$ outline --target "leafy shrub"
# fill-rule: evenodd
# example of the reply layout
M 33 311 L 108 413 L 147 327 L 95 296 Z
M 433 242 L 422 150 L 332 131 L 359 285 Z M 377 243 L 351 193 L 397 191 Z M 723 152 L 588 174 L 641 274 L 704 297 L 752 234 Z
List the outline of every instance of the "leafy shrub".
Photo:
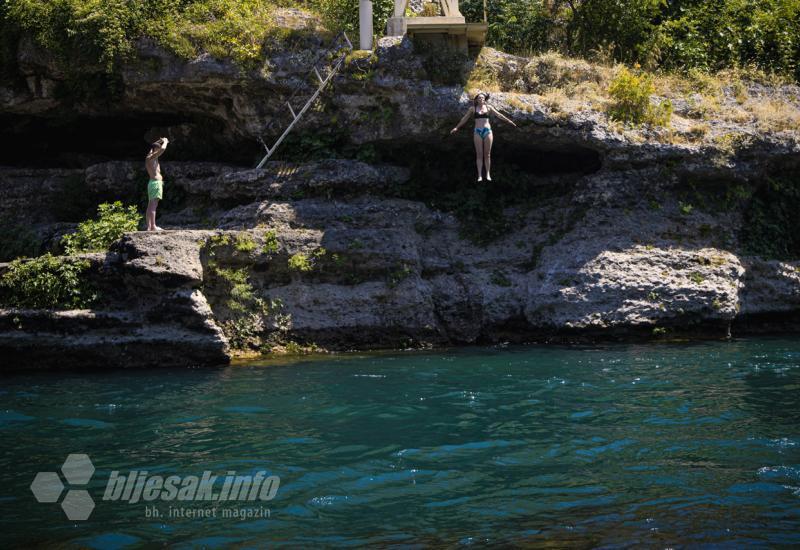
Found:
M 297 253 L 291 256 L 288 261 L 288 266 L 291 270 L 303 272 L 310 272 L 324 259 L 327 254 L 327 250 L 323 247 L 319 247 L 310 254 L 301 253 Z M 338 255 L 333 255 L 332 260 L 334 256 L 338 259 Z
M 25 226 L 8 224 L 0 224 L 0 261 L 4 262 L 13 260 L 20 257 L 32 257 L 38 255 L 42 249 L 40 243 L 35 233 Z
M 664 100 L 658 105 L 651 105 L 650 96 L 656 91 L 651 76 L 634 74 L 623 67 L 610 84 L 609 93 L 614 102 L 608 109 L 608 113 L 611 118 L 625 122 L 640 124 L 645 123 L 664 126 L 668 126 L 672 113 L 672 105 L 668 100 Z
M 303 272 L 309 272 L 313 270 L 313 265 L 309 258 L 309 256 L 303 253 L 296 253 L 289 258 L 288 262 L 288 266 L 291 270 Z
M 235 247 L 236 251 L 241 253 L 248 254 L 255 251 L 257 246 L 255 241 L 253 237 L 248 233 L 237 233 L 235 241 Z
M 223 234 L 218 234 L 212 235 L 209 239 L 205 244 L 209 249 L 212 256 L 216 248 L 227 246 L 231 244 L 231 238 L 229 234 L 221 233 Z
M 20 29 L 32 35 L 39 44 L 58 54 L 65 60 L 100 63 L 108 73 L 113 70 L 117 62 L 128 56 L 132 49 L 131 35 L 139 35 L 143 28 L 146 5 L 151 5 L 155 2 L 129 2 L 125 0 L 7 0 L 7 18 Z
M 230 58 L 246 68 L 254 68 L 262 56 L 262 49 L 266 36 L 275 30 L 274 14 L 275 6 L 273 2 L 266 0 L 203 0 L 205 1 L 184 2 L 185 8 L 173 7 L 168 9 L 156 24 L 160 31 L 153 36 L 160 43 L 183 57 L 191 58 L 204 51 L 218 58 Z
M 93 303 L 97 297 L 95 290 L 82 276 L 89 267 L 89 261 L 54 256 L 49 253 L 33 260 L 19 259 L 12 262 L 0 280 L 0 303 L 8 307 L 43 309 L 73 309 L 87 307 Z
M 222 303 L 226 307 L 221 310 L 215 310 L 222 329 L 233 349 L 237 351 L 260 349 L 264 344 L 271 326 L 275 327 L 280 331 L 284 331 L 291 317 L 282 313 L 283 305 L 279 299 L 269 299 L 261 294 L 250 282 L 250 272 L 248 268 L 221 268 L 213 261 L 208 264 L 214 277 L 209 281 L 213 286 L 217 281 L 223 283 L 218 292 L 210 292 L 209 296 L 213 309 Z
M 96 251 L 103 251 L 108 249 L 110 245 L 118 240 L 127 232 L 136 231 L 141 217 L 135 206 L 125 206 L 119 201 L 112 203 L 103 203 L 98 206 L 98 219 L 85 221 L 79 224 L 76 232 L 63 237 L 62 244 L 67 255 Z
M 134 42 L 138 37 L 147 36 L 179 55 L 188 58 L 193 57 L 204 51 L 218 58 L 230 58 L 245 67 L 253 68 L 261 57 L 265 38 L 275 31 L 274 12 L 276 4 L 298 4 L 288 0 L 183 0 L 176 2 L 164 0 L 7 0 L 2 24 L 6 33 L 18 30 L 30 33 L 39 44 L 57 54 L 65 61 L 78 60 L 83 63 L 99 63 L 107 72 L 111 72 L 132 55 Z
M 310 0 L 310 7 L 321 14 L 326 27 L 335 31 L 346 31 L 353 42 L 358 38 L 359 20 L 359 0 Z M 386 28 L 386 22 L 393 12 L 394 8 L 394 0 L 373 0 L 373 28 L 375 34 L 382 35 Z
M 648 49 L 648 40 L 652 35 L 663 5 L 663 0 L 614 0 L 592 1 L 585 0 L 575 4 L 575 9 L 570 12 L 570 24 L 572 28 L 567 30 L 571 51 L 584 55 L 591 55 L 600 52 L 610 53 L 612 58 L 619 61 L 649 63 L 655 56 L 654 52 Z
M 264 323 L 262 315 L 258 313 L 248 312 L 239 317 L 226 320 L 221 323 L 221 329 L 226 336 L 232 349 L 237 350 L 246 350 L 259 347 L 261 343 L 261 335 L 264 330 Z
M 273 230 L 268 230 L 264 235 L 264 244 L 262 248 L 262 252 L 266 254 L 273 254 L 277 252 L 279 247 L 279 243 L 276 232 Z
M 247 268 L 234 269 L 216 268 L 215 274 L 229 284 L 228 292 L 229 298 L 225 305 L 232 311 L 237 312 L 245 312 L 249 309 L 256 303 L 257 299 L 253 288 L 249 281 L 249 273 Z

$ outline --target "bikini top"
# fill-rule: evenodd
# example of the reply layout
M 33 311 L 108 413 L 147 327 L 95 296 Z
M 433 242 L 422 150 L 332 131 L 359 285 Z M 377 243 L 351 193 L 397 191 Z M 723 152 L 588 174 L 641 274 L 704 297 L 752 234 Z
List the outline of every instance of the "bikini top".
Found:
M 484 113 L 478 113 L 476 110 L 474 113 L 474 117 L 475 119 L 484 118 L 488 119 L 489 117 L 489 111 L 487 107 L 487 111 Z

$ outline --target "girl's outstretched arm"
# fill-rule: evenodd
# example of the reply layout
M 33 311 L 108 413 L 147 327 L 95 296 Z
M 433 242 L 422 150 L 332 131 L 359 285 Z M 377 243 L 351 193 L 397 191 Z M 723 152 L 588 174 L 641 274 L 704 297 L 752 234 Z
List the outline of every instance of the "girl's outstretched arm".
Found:
M 474 106 L 471 106 L 456 126 L 452 129 L 450 133 L 452 134 L 456 132 L 468 119 L 471 114 L 472 114 L 474 110 Z
M 502 120 L 512 125 L 512 126 L 517 127 L 517 125 L 509 118 L 499 111 L 493 107 L 489 106 L 490 109 Z

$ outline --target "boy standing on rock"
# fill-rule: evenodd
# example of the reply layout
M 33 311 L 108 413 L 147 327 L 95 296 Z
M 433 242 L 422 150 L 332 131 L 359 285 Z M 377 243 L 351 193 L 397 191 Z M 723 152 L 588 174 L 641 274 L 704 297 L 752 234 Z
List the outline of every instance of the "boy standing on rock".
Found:
M 159 231 L 163 229 L 156 225 L 156 210 L 159 202 L 163 196 L 163 178 L 160 171 L 159 157 L 164 153 L 169 141 L 165 136 L 155 141 L 146 157 L 145 165 L 149 176 L 148 189 L 148 205 L 146 213 L 147 227 L 147 231 Z

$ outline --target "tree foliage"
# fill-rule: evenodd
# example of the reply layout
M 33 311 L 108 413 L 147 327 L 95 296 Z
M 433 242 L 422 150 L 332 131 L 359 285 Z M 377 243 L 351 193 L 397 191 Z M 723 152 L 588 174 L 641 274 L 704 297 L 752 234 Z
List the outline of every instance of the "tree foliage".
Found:
M 322 16 L 327 26 L 332 30 L 344 30 L 349 34 L 350 38 L 355 44 L 358 37 L 359 21 L 359 0 L 310 0 L 309 4 L 311 8 L 319 12 Z M 373 32 L 381 37 L 385 31 L 387 19 L 391 17 L 394 7 L 394 0 L 373 0 Z
M 750 66 L 800 79 L 800 0 L 582 0 L 493 0 L 488 3 L 489 45 L 509 52 L 526 54 L 553 50 L 572 55 L 639 63 L 648 68 L 713 70 L 737 66 Z M 272 19 L 276 6 L 299 6 L 319 13 L 330 30 L 346 30 L 355 35 L 358 28 L 358 0 L 6 0 L 0 4 L 0 53 L 5 71 L 11 63 L 8 42 L 23 33 L 72 62 L 96 62 L 110 71 L 133 51 L 133 41 L 145 35 L 187 57 L 203 52 L 233 59 L 244 66 L 254 65 L 261 57 L 265 38 L 275 29 Z M 393 0 L 373 0 L 374 32 L 381 35 L 393 8 Z M 483 19 L 483 0 L 460 0 L 461 10 L 470 22 Z
M 800 0 L 765 0 L 758 2 L 747 0 L 497 0 L 488 4 L 489 44 L 505 51 L 521 53 L 535 53 L 554 50 L 568 54 L 629 62 L 638 62 L 649 68 L 661 67 L 687 70 L 693 68 L 712 70 L 738 66 L 750 66 L 800 79 Z M 483 0 L 461 0 L 461 10 L 470 21 L 482 20 Z

